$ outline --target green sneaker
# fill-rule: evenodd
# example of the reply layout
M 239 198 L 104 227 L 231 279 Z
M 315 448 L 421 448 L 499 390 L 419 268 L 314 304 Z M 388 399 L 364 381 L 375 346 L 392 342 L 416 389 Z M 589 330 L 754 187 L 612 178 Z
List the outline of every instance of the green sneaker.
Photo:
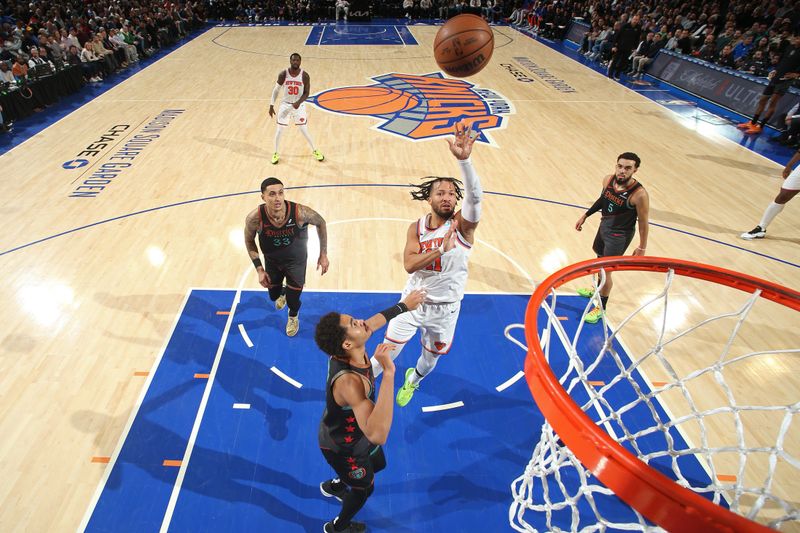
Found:
M 594 293 L 594 289 L 592 288 L 580 288 L 576 291 L 579 296 L 580 296 L 588 298 L 592 297 Z
M 315 158 L 319 161 L 323 161 L 324 160 L 324 156 L 320 151 L 315 149 L 312 153 Z
M 279 160 L 279 155 L 276 151 L 271 158 L 271 163 L 273 164 L 277 164 Z
M 586 314 L 583 321 L 590 324 L 594 324 L 598 322 L 602 316 L 603 312 L 599 307 L 594 307 L 590 312 Z
M 282 294 L 275 302 L 275 308 L 278 310 L 282 310 L 286 305 L 286 298 L 285 294 Z
M 396 402 L 398 406 L 403 407 L 407 405 L 412 398 L 415 391 L 419 389 L 419 384 L 413 385 L 409 382 L 409 378 L 415 371 L 413 367 L 408 369 L 405 374 L 405 380 L 403 385 L 398 392 L 396 396 Z

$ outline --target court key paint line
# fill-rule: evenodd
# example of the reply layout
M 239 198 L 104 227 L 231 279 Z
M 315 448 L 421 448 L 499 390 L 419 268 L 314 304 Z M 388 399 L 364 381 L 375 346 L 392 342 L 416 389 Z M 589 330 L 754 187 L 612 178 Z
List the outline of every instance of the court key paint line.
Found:
M 246 403 L 234 403 L 232 407 L 234 408 L 232 409 L 239 409 L 243 410 L 250 409 L 251 405 L 252 404 Z
M 244 341 L 248 347 L 248 348 L 252 348 L 254 345 L 250 338 L 249 337 L 243 325 L 244 324 L 239 323 L 238 326 L 239 331 Z
M 495 387 L 497 392 L 501 392 L 503 391 L 521 379 L 524 375 L 524 371 L 518 371 L 518 373 L 500 385 Z
M 289 383 L 298 389 L 302 387 L 302 384 L 290 377 L 273 365 L 270 369 L 271 371 L 280 377 L 285 381 Z
M 194 447 L 205 412 L 221 359 L 230 331 L 235 312 L 240 300 L 242 289 L 249 273 L 241 276 L 230 310 L 214 359 L 192 429 L 186 448 L 161 525 L 160 532 L 164 533 L 168 531 Z
M 122 449 L 145 398 L 154 377 L 155 373 L 163 358 L 170 341 L 176 330 L 180 319 L 186 307 L 191 291 L 187 291 L 175 317 L 169 332 L 165 339 L 158 356 L 155 360 L 134 406 L 113 452 L 83 517 L 77 531 L 82 532 L 86 529 Z
M 422 412 L 434 412 L 452 409 L 463 407 L 464 403 L 462 401 L 458 401 L 452 403 L 439 405 L 429 406 L 422 407 Z

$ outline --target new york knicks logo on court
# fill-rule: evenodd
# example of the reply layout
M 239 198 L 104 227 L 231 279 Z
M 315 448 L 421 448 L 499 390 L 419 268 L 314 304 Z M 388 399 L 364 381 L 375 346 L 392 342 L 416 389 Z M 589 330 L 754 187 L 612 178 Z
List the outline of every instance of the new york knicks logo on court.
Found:
M 493 90 L 481 88 L 461 79 L 450 79 L 437 72 L 423 75 L 393 73 L 372 77 L 376 83 L 371 85 L 340 87 L 327 90 L 312 96 L 307 100 L 322 109 L 337 114 L 373 117 L 382 120 L 376 129 L 415 141 L 427 140 L 452 135 L 454 124 L 463 119 L 469 121 L 480 133 L 477 140 L 492 145 L 496 145 L 486 133 L 491 130 L 505 128 L 509 115 L 515 113 L 511 103 L 504 97 Z

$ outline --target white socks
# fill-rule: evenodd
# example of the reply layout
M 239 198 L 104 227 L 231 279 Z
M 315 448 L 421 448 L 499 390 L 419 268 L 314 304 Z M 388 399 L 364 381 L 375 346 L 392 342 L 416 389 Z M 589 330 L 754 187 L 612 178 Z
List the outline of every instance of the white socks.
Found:
M 277 153 L 279 152 L 279 147 L 280 139 L 283 133 L 286 128 L 286 126 L 281 125 L 277 125 L 277 127 L 275 137 L 275 148 L 274 152 Z
M 437 355 L 431 353 L 424 348 L 415 366 L 415 372 L 410 375 L 409 383 L 416 385 L 435 368 L 439 358 Z M 382 373 L 383 369 L 379 362 L 373 357 L 371 361 L 373 373 L 376 379 Z M 396 344 L 391 353 L 392 360 L 395 360 L 402 350 L 405 344 Z M 389 343 L 390 341 L 384 339 L 384 342 Z
M 314 143 L 310 134 L 307 128 L 307 125 L 304 124 L 299 126 L 299 128 L 302 133 L 307 140 L 312 149 L 312 151 L 316 149 L 315 148 Z
M 423 349 L 422 354 L 418 360 L 415 369 L 417 370 L 409 377 L 409 383 L 416 386 L 422 379 L 425 376 L 432 372 L 436 365 L 439 357 Z
M 764 230 L 766 230 L 768 225 L 772 222 L 777 215 L 785 208 L 785 204 L 778 204 L 773 201 L 766 209 L 759 224 L 760 227 Z

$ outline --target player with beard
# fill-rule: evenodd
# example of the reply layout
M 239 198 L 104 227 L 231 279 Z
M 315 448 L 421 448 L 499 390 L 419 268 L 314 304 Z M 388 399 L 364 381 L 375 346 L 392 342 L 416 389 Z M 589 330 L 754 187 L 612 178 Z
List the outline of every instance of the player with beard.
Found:
M 427 295 L 423 304 L 416 310 L 401 315 L 389 321 L 384 342 L 393 345 L 390 356 L 393 361 L 408 342 L 420 328 L 422 351 L 415 366 L 406 370 L 404 383 L 396 395 L 397 404 L 402 407 L 408 404 L 420 383 L 435 367 L 439 357 L 450 351 L 468 274 L 468 262 L 481 212 L 482 191 L 480 181 L 470 161 L 471 150 L 479 133 L 469 125 L 459 121 L 455 128 L 455 139 L 448 139 L 450 151 L 458 161 L 463 181 L 450 177 L 429 176 L 411 192 L 412 198 L 428 202 L 431 212 L 410 225 L 407 231 L 407 240 L 403 254 L 404 268 L 410 275 L 402 294 L 403 298 L 416 289 L 424 289 Z M 374 374 L 379 376 L 382 366 L 373 357 L 372 364 Z M 456 211 L 457 201 L 463 198 L 464 202 L 461 210 Z
M 275 304 L 276 309 L 281 310 L 288 305 L 287 336 L 294 337 L 299 329 L 299 310 L 301 306 L 301 294 L 305 283 L 308 248 L 308 224 L 316 226 L 319 239 L 320 250 L 317 266 L 323 276 L 329 268 L 327 253 L 327 225 L 321 215 L 307 206 L 285 200 L 284 184 L 278 178 L 268 177 L 262 181 L 260 189 L 263 202 L 246 216 L 244 236 L 246 249 L 257 273 L 259 283 L 269 290 L 269 297 Z M 262 252 L 265 258 L 262 264 L 261 257 Z
M 628 152 L 618 155 L 615 173 L 604 178 L 602 193 L 595 203 L 576 221 L 575 228 L 579 232 L 587 218 L 597 211 L 602 211 L 602 218 L 592 247 L 598 257 L 615 256 L 623 255 L 635 235 L 637 219 L 639 227 L 639 244 L 632 255 L 645 255 L 647 245 L 649 225 L 649 195 L 642 185 L 632 176 L 638 171 L 641 160 L 635 153 Z M 585 316 L 585 321 L 592 324 L 599 321 L 607 304 L 612 285 L 611 272 L 607 272 L 605 285 L 600 290 L 601 307 L 596 307 Z M 593 289 L 582 288 L 577 291 L 582 296 L 590 298 L 593 294 Z

